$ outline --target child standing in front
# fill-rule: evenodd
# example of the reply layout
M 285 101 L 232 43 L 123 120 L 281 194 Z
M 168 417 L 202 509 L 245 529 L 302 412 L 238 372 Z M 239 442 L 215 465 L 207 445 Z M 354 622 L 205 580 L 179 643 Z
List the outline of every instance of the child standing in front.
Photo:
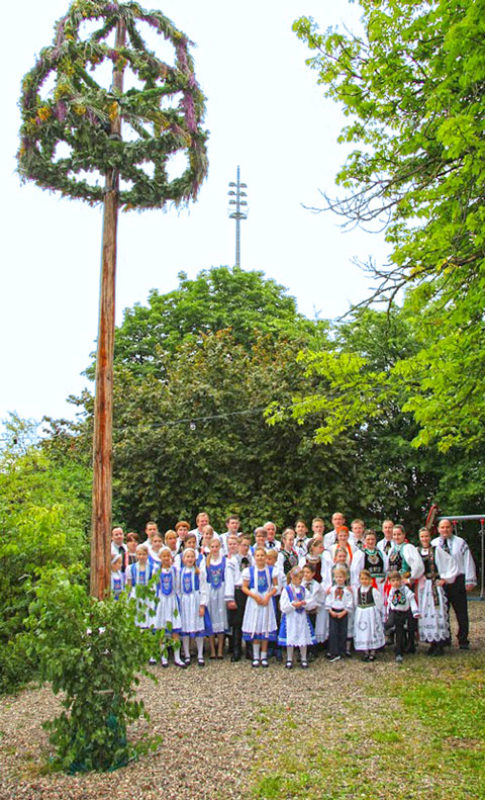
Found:
M 348 626 L 348 616 L 353 608 L 353 598 L 351 590 L 345 584 L 347 573 L 343 567 L 336 567 L 334 571 L 334 576 L 335 584 L 327 590 L 326 607 L 329 614 L 329 650 L 328 657 L 330 661 L 334 662 L 339 660 L 346 655 L 346 646 Z
M 266 565 L 266 552 L 264 547 L 258 547 L 254 553 L 255 566 L 251 566 L 245 569 L 242 574 L 242 590 L 247 598 L 242 627 L 244 641 L 252 642 L 253 657 L 252 666 L 268 668 L 267 650 L 269 641 L 277 641 L 277 629 L 273 598 L 277 590 L 277 578 L 272 569 Z
M 137 562 L 128 566 L 126 573 L 126 585 L 130 592 L 131 597 L 136 599 L 136 608 L 135 625 L 142 628 L 148 628 L 152 627 L 152 615 L 149 610 L 153 608 L 153 603 L 148 599 L 136 598 L 136 586 L 147 586 L 153 574 L 151 565 L 148 561 L 148 553 L 147 548 L 143 545 L 138 545 L 136 551 Z
M 122 566 L 123 556 L 120 554 L 112 557 L 111 564 L 111 592 L 117 601 L 124 587 L 124 576 L 121 570 Z
M 364 661 L 375 661 L 375 651 L 385 646 L 385 637 L 382 617 L 383 605 L 382 594 L 373 586 L 372 575 L 368 570 L 361 570 L 359 577 L 359 585 L 354 590 L 355 609 L 354 614 L 354 647 L 356 651 L 364 651 Z
M 223 659 L 224 640 L 228 627 L 227 609 L 225 599 L 226 564 L 228 558 L 221 554 L 221 541 L 217 538 L 211 538 L 210 549 L 206 562 L 207 590 L 207 606 L 211 623 L 211 632 L 209 636 L 210 654 L 210 659 Z M 217 633 L 217 656 L 215 646 L 215 637 Z
M 300 662 L 302 668 L 308 668 L 307 651 L 308 646 L 316 643 L 313 628 L 306 612 L 307 600 L 310 594 L 302 585 L 303 572 L 299 567 L 295 567 L 290 570 L 287 577 L 288 583 L 281 593 L 280 605 L 282 616 L 278 639 L 278 645 L 286 647 L 286 667 L 290 670 L 293 666 L 294 647 L 298 647 L 300 651 Z
M 210 633 L 209 618 L 206 612 L 207 606 L 207 588 L 205 571 L 199 569 L 196 565 L 196 553 L 194 549 L 187 547 L 183 553 L 183 564 L 180 571 L 179 578 L 181 633 L 185 664 L 190 664 L 190 655 L 189 646 L 190 638 L 195 638 L 197 649 L 197 658 L 199 667 L 204 667 L 203 647 L 205 636 Z
M 172 564 L 172 557 L 171 550 L 167 547 L 161 547 L 160 554 L 161 567 L 158 574 L 157 593 L 158 604 L 156 611 L 154 627 L 165 632 L 165 638 L 171 637 L 174 643 L 173 649 L 174 657 L 174 663 L 179 667 L 186 667 L 185 662 L 181 660 L 179 639 L 181 630 L 180 613 L 180 607 L 177 592 L 177 574 L 176 569 Z M 168 667 L 168 659 L 166 653 L 166 644 L 162 641 L 162 652 L 161 659 L 162 667 Z
M 401 575 L 398 571 L 393 571 L 388 576 L 390 587 L 387 604 L 388 614 L 388 618 L 385 627 L 386 631 L 392 628 L 395 630 L 395 659 L 397 663 L 402 663 L 403 659 L 404 641 L 404 631 L 406 622 L 411 623 L 411 629 L 409 632 L 410 640 L 412 638 L 412 644 L 410 651 L 414 650 L 414 629 L 416 624 L 414 620 L 420 617 L 419 611 L 415 597 L 413 593 L 408 586 L 403 583 L 403 579 Z

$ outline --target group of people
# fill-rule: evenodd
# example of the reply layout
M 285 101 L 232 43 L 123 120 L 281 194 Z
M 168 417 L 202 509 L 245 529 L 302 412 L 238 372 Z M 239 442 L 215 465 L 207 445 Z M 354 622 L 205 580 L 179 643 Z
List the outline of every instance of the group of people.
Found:
M 233 514 L 226 519 L 226 531 L 220 535 L 212 528 L 208 514 L 200 512 L 194 530 L 182 519 L 162 537 L 155 522 L 146 523 L 146 541 L 140 542 L 136 533 L 127 534 L 126 543 L 122 527 L 112 528 L 112 591 L 117 598 L 124 589 L 136 598 L 136 624 L 143 628 L 162 629 L 170 639 L 175 665 L 184 668 L 191 663 L 191 642 L 195 643 L 197 664 L 205 666 L 204 643 L 207 638 L 210 659 L 222 659 L 227 638 L 232 661 L 240 661 L 244 650 L 253 667 L 268 667 L 270 657 L 285 661 L 287 669 L 293 669 L 297 649 L 302 669 L 323 649 L 332 663 L 359 652 L 364 660 L 374 661 L 379 650 L 392 643 L 396 661 L 402 663 L 404 652 L 416 652 L 416 632 L 421 642 L 429 643 L 428 654 L 439 657 L 450 642 L 449 608 L 453 607 L 458 623 L 458 644 L 463 650 L 469 647 L 467 592 L 476 585 L 475 565 L 466 541 L 455 534 L 451 520 L 440 519 L 436 537 L 425 527 L 419 531 L 419 545 L 410 544 L 403 526 L 386 519 L 382 524 L 382 539 L 358 518 L 348 528 L 343 513 L 335 512 L 332 517 L 333 529 L 326 533 L 323 518 L 313 518 L 310 533 L 304 520 L 298 519 L 293 527 L 286 528 L 278 540 L 276 524 L 269 521 L 255 529 L 253 536 L 240 531 L 240 518 Z M 168 666 L 168 650 L 163 646 L 161 657 L 162 666 Z M 140 592 L 136 587 L 154 585 L 154 593 Z

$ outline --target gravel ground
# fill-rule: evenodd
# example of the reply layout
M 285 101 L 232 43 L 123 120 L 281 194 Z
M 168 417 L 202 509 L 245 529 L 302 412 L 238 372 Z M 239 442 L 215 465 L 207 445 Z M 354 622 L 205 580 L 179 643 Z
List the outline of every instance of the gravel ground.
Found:
M 158 751 L 113 773 L 70 776 L 58 773 L 42 775 L 42 767 L 50 755 L 50 744 L 41 724 L 56 714 L 60 705 L 48 687 L 25 691 L 17 696 L 0 698 L 0 800 L 46 800 L 53 797 L 62 800 L 160 800 L 201 800 L 221 798 L 242 798 L 247 796 L 248 777 L 257 744 L 257 721 L 263 707 L 270 716 L 272 706 L 304 707 L 308 724 L 317 719 L 321 725 L 323 697 L 326 713 L 338 707 L 343 677 L 356 696 L 363 692 L 371 673 L 376 681 L 396 668 L 391 655 L 385 654 L 374 664 L 364 664 L 358 659 L 330 665 L 325 659 L 318 658 L 306 672 L 296 668 L 290 673 L 271 660 L 269 670 L 253 669 L 248 661 L 231 664 L 228 657 L 222 662 L 208 662 L 203 670 L 194 665 L 186 670 L 153 668 L 160 678 L 158 686 L 146 679 L 141 683 L 140 692 L 151 715 L 151 722 L 140 721 L 131 727 L 131 736 L 136 740 L 154 733 L 163 735 L 163 742 Z M 485 603 L 473 602 L 470 606 L 472 650 L 485 650 Z M 454 646 L 446 660 L 458 658 L 460 652 Z

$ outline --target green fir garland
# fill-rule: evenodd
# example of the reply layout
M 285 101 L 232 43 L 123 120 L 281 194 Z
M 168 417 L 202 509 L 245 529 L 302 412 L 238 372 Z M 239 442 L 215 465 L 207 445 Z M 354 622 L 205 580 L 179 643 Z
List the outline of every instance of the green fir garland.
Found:
M 205 99 L 196 82 L 191 57 L 188 51 L 189 40 L 159 11 L 146 12 L 135 2 L 121 3 L 98 0 L 74 0 L 67 14 L 57 22 L 54 44 L 42 50 L 35 66 L 23 79 L 21 100 L 22 122 L 18 160 L 20 175 L 44 187 L 94 203 L 104 199 L 104 175 L 109 168 L 118 168 L 121 181 L 132 185 L 119 191 L 119 203 L 125 209 L 162 207 L 169 201 L 177 204 L 195 198 L 199 187 L 207 172 L 206 133 L 200 126 L 205 112 Z M 120 71 L 129 67 L 143 85 L 141 89 L 132 88 L 120 95 L 99 85 L 89 72 L 107 60 Z M 146 22 L 175 47 L 175 63 L 172 67 L 159 59 L 147 47 L 136 27 L 138 21 Z M 188 166 L 181 176 L 170 180 L 166 170 L 169 157 L 180 152 L 187 153 Z M 126 46 L 117 49 L 106 42 L 120 19 L 124 20 L 127 35 Z M 111 123 L 118 115 L 129 130 L 128 140 L 122 141 L 111 135 Z M 100 22 L 100 27 L 85 40 L 80 37 L 80 25 L 92 20 Z M 46 100 L 40 96 L 42 86 L 53 72 L 56 85 Z M 56 149 L 61 142 L 67 144 L 68 155 L 57 158 Z M 90 181 L 81 177 L 80 172 L 94 175 Z M 170 103 L 170 107 L 163 107 L 165 97 Z M 150 165 L 151 175 L 142 165 Z

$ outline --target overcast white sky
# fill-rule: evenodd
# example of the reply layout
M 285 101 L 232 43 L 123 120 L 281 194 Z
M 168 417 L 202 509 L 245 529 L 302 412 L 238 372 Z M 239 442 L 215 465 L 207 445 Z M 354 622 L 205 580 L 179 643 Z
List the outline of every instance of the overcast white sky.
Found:
M 199 83 L 207 98 L 206 126 L 209 130 L 209 176 L 190 210 L 123 214 L 120 218 L 117 285 L 117 322 L 122 320 L 123 309 L 145 301 L 151 288 L 167 293 L 177 286 L 180 269 L 193 276 L 204 267 L 234 264 L 234 222 L 228 219 L 227 187 L 241 165 L 241 179 L 248 184 L 249 219 L 242 223 L 242 268 L 260 270 L 286 287 L 297 299 L 299 310 L 308 316 L 336 317 L 369 292 L 369 280 L 352 262 L 352 258 L 386 260 L 387 249 L 381 236 L 340 230 L 340 220 L 329 213 L 314 215 L 301 205 L 320 205 L 319 189 L 334 194 L 333 178 L 346 153 L 336 140 L 345 118 L 316 84 L 316 75 L 304 63 L 309 53 L 290 28 L 294 20 L 303 14 L 313 16 L 322 27 L 345 24 L 357 30 L 359 10 L 356 4 L 320 2 L 313 0 L 247 0 L 239 4 L 218 0 L 151 0 L 144 7 L 160 9 L 198 45 L 193 51 Z M 3 123 L 0 136 L 3 192 L 2 285 L 0 317 L 1 353 L 0 420 L 11 410 L 25 417 L 73 415 L 65 397 L 78 393 L 87 382 L 80 374 L 88 363 L 97 333 L 102 209 L 59 198 L 33 185 L 20 186 L 15 160 L 19 125 L 18 100 L 22 75 L 31 68 L 40 49 L 52 43 L 54 22 L 68 9 L 67 0 L 28 0 L 3 8 Z

